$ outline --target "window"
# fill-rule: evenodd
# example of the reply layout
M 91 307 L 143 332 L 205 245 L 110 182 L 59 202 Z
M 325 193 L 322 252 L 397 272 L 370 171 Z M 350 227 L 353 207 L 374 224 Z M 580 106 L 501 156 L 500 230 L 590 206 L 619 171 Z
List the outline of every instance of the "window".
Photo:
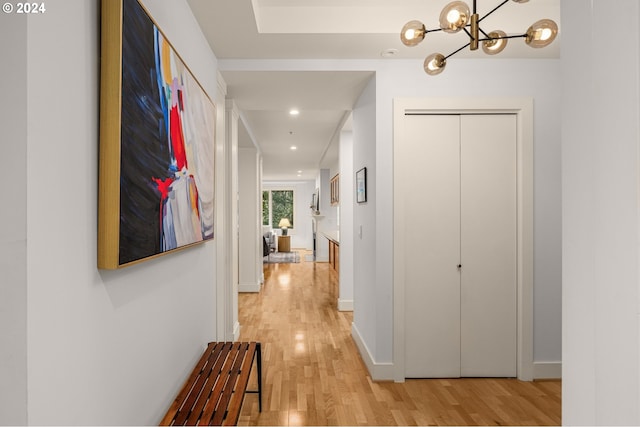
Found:
M 279 223 L 282 218 L 288 218 L 291 224 L 291 228 L 295 228 L 294 219 L 294 190 L 264 190 L 262 197 L 262 205 L 263 211 L 262 216 L 263 225 L 270 225 L 274 228 L 277 228 Z
M 270 225 L 270 213 L 269 206 L 270 196 L 270 192 L 266 190 L 262 192 L 262 226 L 266 226 Z

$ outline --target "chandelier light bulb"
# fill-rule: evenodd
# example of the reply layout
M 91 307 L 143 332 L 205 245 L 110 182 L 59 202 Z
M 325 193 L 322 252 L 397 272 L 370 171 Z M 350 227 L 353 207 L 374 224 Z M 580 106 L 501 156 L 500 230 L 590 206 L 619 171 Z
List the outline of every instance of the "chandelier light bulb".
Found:
M 426 30 L 424 25 L 421 21 L 413 20 L 406 24 L 402 29 L 401 34 L 401 40 L 405 45 L 410 47 L 415 46 L 421 42 L 424 38 L 426 34 Z
M 534 23 L 527 31 L 525 41 L 528 45 L 534 48 L 539 48 L 546 47 L 554 41 L 557 35 L 558 29 L 557 25 L 553 20 L 547 19 L 543 19 Z
M 471 14 L 468 5 L 462 1 L 454 1 L 445 6 L 440 15 L 440 28 L 446 32 L 451 33 L 455 33 L 463 29 L 469 22 Z
M 460 21 L 461 15 L 459 11 L 454 9 L 454 10 L 449 11 L 447 15 L 447 20 L 450 24 L 454 24 Z
M 498 54 L 504 50 L 507 45 L 508 40 L 500 37 L 506 37 L 507 35 L 504 31 L 496 30 L 489 33 L 488 36 L 491 40 L 487 40 L 483 41 L 482 46 L 483 51 L 487 54 L 492 55 Z
M 424 64 L 424 71 L 429 75 L 434 76 L 440 74 L 445 69 L 446 65 L 446 59 L 441 53 L 435 53 L 430 55 L 425 59 Z

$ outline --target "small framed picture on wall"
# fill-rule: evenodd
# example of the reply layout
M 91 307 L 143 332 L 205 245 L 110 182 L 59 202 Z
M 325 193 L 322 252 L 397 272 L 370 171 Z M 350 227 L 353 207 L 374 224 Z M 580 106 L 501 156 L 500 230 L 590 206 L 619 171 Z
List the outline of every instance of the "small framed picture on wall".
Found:
M 367 193 L 366 195 L 367 187 L 367 182 L 366 184 L 367 176 L 367 172 L 366 167 L 364 167 L 356 172 L 356 199 L 357 203 L 363 203 L 367 201 Z

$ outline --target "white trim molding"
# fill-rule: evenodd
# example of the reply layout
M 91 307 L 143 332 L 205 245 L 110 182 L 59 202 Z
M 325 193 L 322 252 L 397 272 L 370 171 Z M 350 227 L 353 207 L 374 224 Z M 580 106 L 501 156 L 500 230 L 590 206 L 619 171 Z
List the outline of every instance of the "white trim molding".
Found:
M 216 204 L 215 222 L 216 258 L 216 338 L 220 342 L 227 340 L 229 327 L 228 323 L 229 313 L 232 309 L 231 299 L 229 287 L 231 264 L 225 248 L 228 243 L 228 232 L 229 210 L 228 206 L 229 194 L 227 175 L 229 166 L 226 160 L 229 143 L 227 139 L 227 108 L 217 107 L 215 164 L 216 168 L 215 187 L 216 198 L 224 201 Z M 227 86 L 219 70 L 217 74 L 218 92 L 216 99 L 225 100 L 227 93 Z
M 353 311 L 354 309 L 354 301 L 352 300 L 338 299 L 337 308 L 338 306 L 338 311 L 348 312 L 349 311 Z
M 243 293 L 259 293 L 261 290 L 261 284 L 259 283 L 244 284 L 240 283 L 238 287 L 238 292 Z
M 239 322 L 235 322 L 233 330 L 233 340 L 234 342 L 239 341 L 240 333 L 241 326 L 240 326 Z
M 376 362 L 361 336 L 359 331 L 355 323 L 352 323 L 352 336 L 362 358 L 366 365 L 372 380 L 377 381 L 394 380 L 394 367 L 393 363 L 380 363 Z
M 533 98 L 395 98 L 394 103 L 394 159 L 400 158 L 398 153 L 401 123 L 406 113 L 423 114 L 498 114 L 502 113 L 515 114 L 517 119 L 517 287 L 517 378 L 527 382 L 534 379 L 533 346 Z M 404 265 L 405 228 L 401 221 L 404 216 L 404 200 L 407 192 L 405 183 L 394 177 L 394 245 L 393 249 L 394 281 L 393 291 L 394 309 L 394 380 L 402 383 L 405 379 L 405 288 Z M 394 170 L 399 170 L 403 165 L 394 165 Z

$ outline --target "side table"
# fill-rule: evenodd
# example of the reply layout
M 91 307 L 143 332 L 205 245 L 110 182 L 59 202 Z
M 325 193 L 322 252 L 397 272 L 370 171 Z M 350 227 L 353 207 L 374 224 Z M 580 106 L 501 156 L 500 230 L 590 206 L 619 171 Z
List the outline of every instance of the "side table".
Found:
M 288 235 L 286 236 L 278 236 L 278 247 L 277 245 L 278 252 L 289 252 L 291 251 L 290 242 L 290 236 Z

